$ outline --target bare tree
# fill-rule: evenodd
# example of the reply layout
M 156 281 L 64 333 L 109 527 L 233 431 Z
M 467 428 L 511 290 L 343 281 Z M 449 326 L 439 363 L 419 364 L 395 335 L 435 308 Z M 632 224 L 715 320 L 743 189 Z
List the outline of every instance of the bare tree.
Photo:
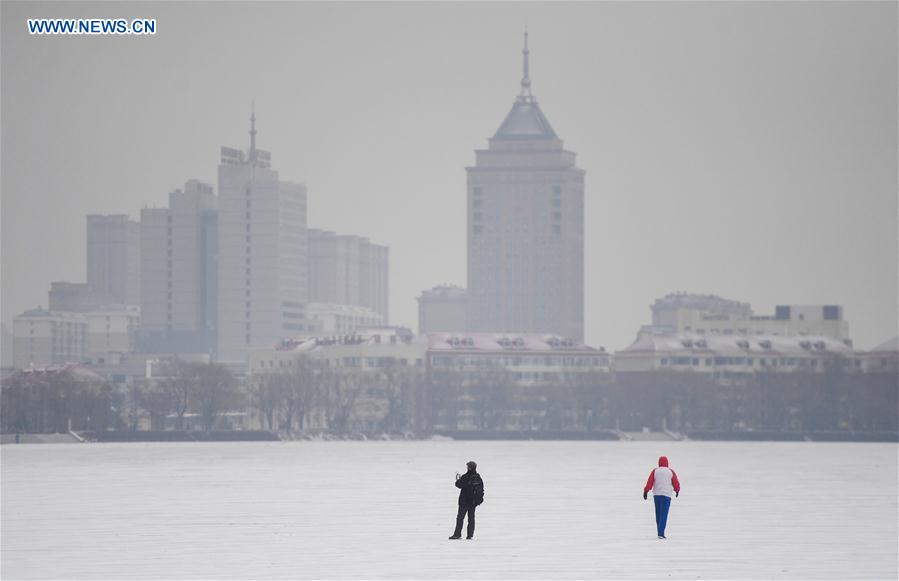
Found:
M 289 431 L 293 430 L 294 419 L 298 420 L 300 432 L 306 429 L 305 420 L 306 414 L 313 410 L 317 403 L 321 392 L 320 385 L 322 374 L 322 366 L 305 356 L 301 356 L 295 360 L 295 365 L 286 376 L 282 401 L 284 413 L 284 427 Z
M 327 370 L 323 375 L 323 384 L 325 388 L 329 429 L 333 431 L 344 434 L 348 432 L 356 403 L 363 390 L 363 373 L 334 367 Z
M 515 396 L 514 381 L 511 373 L 501 366 L 485 367 L 467 375 L 468 390 L 472 397 L 478 428 L 482 430 L 499 430 L 505 427 L 505 418 Z
M 251 405 L 257 409 L 263 416 L 270 431 L 274 429 L 274 418 L 275 412 L 281 405 L 287 380 L 284 373 L 256 374 L 250 382 L 249 392 Z
M 209 363 L 211 364 L 195 364 L 196 382 L 196 399 L 205 432 L 210 431 L 215 427 L 216 420 L 220 412 L 237 404 L 238 395 L 233 375 L 221 364 Z

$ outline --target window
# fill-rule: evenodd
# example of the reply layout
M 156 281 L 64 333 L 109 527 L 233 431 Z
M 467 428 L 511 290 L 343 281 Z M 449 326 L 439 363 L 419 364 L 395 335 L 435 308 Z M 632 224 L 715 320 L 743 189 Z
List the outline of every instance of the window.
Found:
M 474 212 L 473 215 L 473 220 L 476 221 L 480 221 L 482 218 L 482 213 L 480 212 Z
M 482 188 L 480 187 L 474 187 L 473 190 L 473 195 L 478 196 L 480 196 L 482 193 Z
M 472 203 L 473 208 L 476 209 L 480 209 L 482 206 L 482 202 L 479 198 L 478 200 L 474 200 Z
M 560 194 L 561 194 L 561 186 L 553 186 L 553 193 L 557 195 Z
M 561 233 L 561 226 L 557 224 L 555 225 L 553 225 L 553 234 L 556 235 L 560 235 Z
M 480 225 L 474 225 L 473 228 L 473 234 L 476 235 L 480 235 L 482 232 L 482 226 Z
M 824 320 L 840 320 L 840 307 L 836 305 L 824 305 L 823 308 L 823 316 Z

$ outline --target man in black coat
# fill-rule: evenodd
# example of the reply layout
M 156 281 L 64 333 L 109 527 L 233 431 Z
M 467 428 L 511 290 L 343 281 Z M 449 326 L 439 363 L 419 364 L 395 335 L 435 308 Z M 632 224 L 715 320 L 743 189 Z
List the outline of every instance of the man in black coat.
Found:
M 483 502 L 484 492 L 484 482 L 476 470 L 478 465 L 473 461 L 468 461 L 467 466 L 467 472 L 463 475 L 456 474 L 455 486 L 460 489 L 458 508 L 455 531 L 449 539 L 453 540 L 460 539 L 464 517 L 468 514 L 467 539 L 472 540 L 475 528 L 475 508 Z

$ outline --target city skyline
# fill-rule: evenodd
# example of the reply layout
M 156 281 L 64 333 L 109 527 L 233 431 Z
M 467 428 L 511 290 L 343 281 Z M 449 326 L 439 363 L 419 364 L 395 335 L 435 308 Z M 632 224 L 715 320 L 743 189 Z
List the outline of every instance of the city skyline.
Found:
M 205 32 L 210 46 L 181 54 L 187 27 L 203 10 L 153 6 L 161 28 L 156 37 L 136 39 L 29 38 L 16 28 L 26 13 L 41 15 L 48 7 L 4 6 L 4 54 L 29 55 L 30 66 L 3 59 L 12 80 L 3 86 L 3 321 L 43 303 L 51 280 L 84 280 L 83 216 L 91 213 L 136 215 L 143 205 L 161 205 L 170 190 L 192 177 L 212 184 L 218 143 L 243 143 L 248 103 L 255 97 L 265 148 L 276 152 L 282 179 L 305 183 L 309 189 L 309 223 L 323 229 L 354 232 L 391 248 L 391 320 L 416 329 L 416 295 L 444 282 L 465 285 L 465 167 L 472 164 L 471 151 L 491 135 L 519 84 L 522 21 L 530 15 L 532 66 L 544 110 L 587 172 L 586 227 L 586 342 L 618 350 L 631 342 L 653 299 L 679 289 L 748 301 L 764 312 L 779 304 L 841 304 L 858 347 L 869 348 L 895 335 L 896 306 L 895 181 L 895 94 L 884 96 L 895 77 L 895 54 L 883 54 L 896 35 L 886 24 L 896 7 L 815 5 L 779 8 L 777 25 L 771 27 L 766 6 L 654 7 L 654 20 L 639 6 L 592 5 L 569 8 L 578 15 L 592 15 L 600 33 L 549 6 L 354 7 L 356 18 L 345 18 L 348 6 L 225 7 Z M 256 43 L 248 56 L 233 55 L 229 67 L 250 73 L 242 87 L 224 94 L 212 76 L 195 82 L 182 74 L 230 47 L 227 37 L 242 16 Z M 101 91 L 110 84 L 82 66 L 88 57 L 100 60 L 91 66 L 109 71 L 126 63 L 142 76 L 106 98 Z M 267 23 L 281 33 L 264 36 L 263 19 L 282 9 L 305 34 Z M 421 30 L 396 29 L 390 19 L 406 9 Z M 26 235 L 50 219 L 57 235 L 34 240 Z M 55 17 L 90 9 L 90 4 L 53 8 Z M 317 45 L 327 48 L 317 61 L 303 51 Z M 46 123 L 53 141 L 34 141 Z M 300 80 L 286 78 L 289 63 L 302 72 Z M 333 41 L 311 29 L 316 26 L 336 36 Z M 482 23 L 467 22 L 473 12 L 485 16 Z M 859 33 L 846 14 L 866 24 Z M 49 68 L 57 74 L 41 78 L 34 72 Z M 98 43 L 123 49 L 98 52 Z

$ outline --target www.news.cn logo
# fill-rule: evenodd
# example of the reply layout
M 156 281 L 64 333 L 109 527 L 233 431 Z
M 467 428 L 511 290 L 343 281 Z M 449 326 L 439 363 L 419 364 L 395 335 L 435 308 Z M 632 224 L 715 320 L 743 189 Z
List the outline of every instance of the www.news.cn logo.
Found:
M 130 20 L 122 19 L 27 19 L 28 32 L 33 35 L 152 35 L 156 33 L 156 20 L 139 18 Z

